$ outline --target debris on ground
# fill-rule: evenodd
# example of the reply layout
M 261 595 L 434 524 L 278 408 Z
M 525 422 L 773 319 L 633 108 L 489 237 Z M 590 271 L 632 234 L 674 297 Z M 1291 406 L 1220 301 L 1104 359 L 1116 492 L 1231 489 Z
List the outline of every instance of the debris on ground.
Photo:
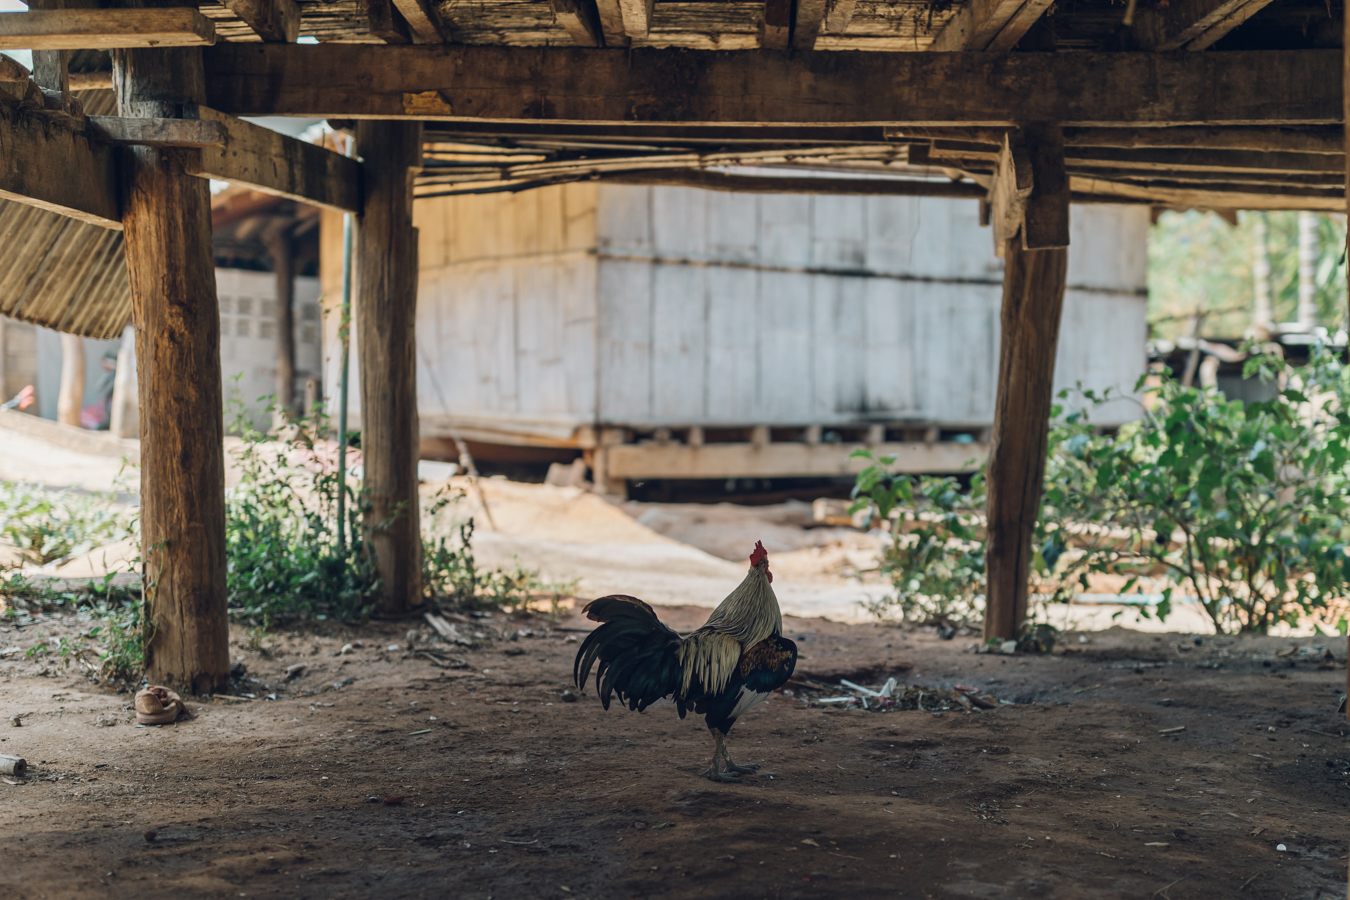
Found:
M 149 685 L 135 694 L 135 706 L 137 722 L 142 725 L 154 725 L 171 724 L 181 717 L 191 718 L 191 714 L 180 695 L 166 688 L 155 685 Z
M 997 708 L 1001 705 L 1012 705 L 970 686 L 958 685 L 951 689 L 935 688 L 917 684 L 902 687 L 895 677 L 890 677 L 878 689 L 869 688 L 841 678 L 838 686 L 848 690 L 849 694 L 839 695 L 838 688 L 807 678 L 795 678 L 790 682 L 789 695 L 805 701 L 808 707 L 819 706 L 860 709 L 876 712 L 903 710 L 914 710 L 930 712 L 958 709 L 969 711 Z
M 461 634 L 455 624 L 450 622 L 443 616 L 432 612 L 428 612 L 423 615 L 425 619 L 445 642 L 465 646 L 475 646 L 476 642 L 474 638 Z
M 0 774 L 21 777 L 25 775 L 27 768 L 26 760 L 18 756 L 0 754 Z

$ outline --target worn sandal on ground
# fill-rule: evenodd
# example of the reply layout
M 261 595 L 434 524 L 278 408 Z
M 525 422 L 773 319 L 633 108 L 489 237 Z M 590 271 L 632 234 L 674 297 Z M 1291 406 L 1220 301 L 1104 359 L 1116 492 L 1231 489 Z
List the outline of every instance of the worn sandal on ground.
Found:
M 172 724 L 181 716 L 191 716 L 179 694 L 160 686 L 149 685 L 135 694 L 135 706 L 138 724 L 153 725 Z

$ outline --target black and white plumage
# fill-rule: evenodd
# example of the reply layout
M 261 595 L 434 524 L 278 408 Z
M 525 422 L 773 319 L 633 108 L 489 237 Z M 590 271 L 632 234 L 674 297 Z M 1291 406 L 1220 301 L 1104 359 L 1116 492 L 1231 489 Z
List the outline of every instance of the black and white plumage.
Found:
M 606 710 L 614 696 L 631 709 L 640 712 L 659 699 L 672 696 L 682 719 L 689 710 L 704 717 L 715 743 L 712 767 L 704 774 L 716 781 L 733 781 L 759 767 L 755 765 L 738 766 L 730 760 L 724 739 L 738 718 L 788 681 L 794 669 L 797 653 L 795 644 L 781 635 L 781 613 L 772 590 L 766 550 L 757 542 L 746 579 L 717 608 L 703 627 L 683 636 L 661 623 L 652 607 L 633 596 L 613 595 L 594 600 L 583 610 L 589 619 L 603 623 L 582 642 L 574 666 L 574 681 L 582 689 L 596 663 L 596 690 Z

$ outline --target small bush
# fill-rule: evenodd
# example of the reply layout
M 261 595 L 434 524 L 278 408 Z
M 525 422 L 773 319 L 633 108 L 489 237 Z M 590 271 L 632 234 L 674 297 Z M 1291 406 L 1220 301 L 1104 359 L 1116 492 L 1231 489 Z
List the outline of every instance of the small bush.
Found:
M 1048 599 L 1065 600 L 1089 586 L 1091 575 L 1113 576 L 1120 594 L 1138 593 L 1150 582 L 1162 593 L 1154 614 L 1165 619 L 1178 589 L 1197 598 L 1219 633 L 1264 633 L 1278 623 L 1339 615 L 1339 630 L 1347 631 L 1346 604 L 1350 580 L 1350 369 L 1324 349 L 1315 347 L 1307 366 L 1294 370 L 1280 358 L 1249 349 L 1247 372 L 1281 384 L 1273 400 L 1248 403 L 1227 399 L 1216 390 L 1186 387 L 1164 374 L 1149 388 L 1143 417 L 1111 434 L 1095 428 L 1087 412 L 1054 413 L 1042 500 L 1033 543 L 1033 591 Z M 870 508 L 891 522 L 892 536 L 879 567 L 894 585 L 894 593 L 871 607 L 874 614 L 922 622 L 971 623 L 982 614 L 984 587 L 983 473 L 964 491 L 956 480 L 892 473 L 893 459 L 859 451 L 872 462 L 855 481 L 855 510 Z M 1112 398 L 1082 391 L 1091 408 Z
M 83 493 L 70 490 L 54 491 L 34 485 L 0 482 L 0 535 L 17 547 L 28 562 L 39 565 L 79 555 L 102 545 L 124 539 L 136 533 L 136 519 L 109 496 Z

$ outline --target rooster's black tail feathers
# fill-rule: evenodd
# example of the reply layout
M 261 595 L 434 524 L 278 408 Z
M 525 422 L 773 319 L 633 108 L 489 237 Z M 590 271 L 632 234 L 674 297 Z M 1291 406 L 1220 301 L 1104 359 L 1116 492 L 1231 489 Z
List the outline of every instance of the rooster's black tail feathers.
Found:
M 574 682 L 583 689 L 593 664 L 600 662 L 596 672 L 596 689 L 605 709 L 609 708 L 612 693 L 632 710 L 641 711 L 658 700 L 675 692 L 681 684 L 682 672 L 679 656 L 680 636 L 660 622 L 652 608 L 642 601 L 628 596 L 614 595 L 593 600 L 584 610 L 589 619 L 603 623 L 582 642 L 574 666 Z M 681 718 L 685 712 L 684 703 L 678 703 Z

